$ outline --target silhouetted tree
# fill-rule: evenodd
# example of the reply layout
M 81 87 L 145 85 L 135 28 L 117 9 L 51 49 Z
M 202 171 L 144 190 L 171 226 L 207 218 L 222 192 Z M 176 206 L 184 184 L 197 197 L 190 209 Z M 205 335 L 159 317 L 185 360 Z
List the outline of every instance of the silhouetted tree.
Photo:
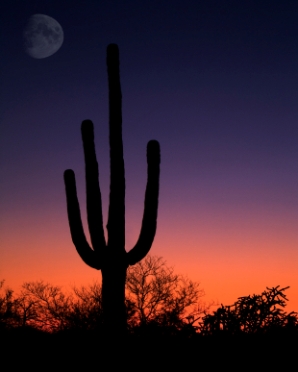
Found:
M 101 285 L 96 282 L 86 287 L 84 286 L 79 288 L 75 287 L 73 289 L 74 294 L 71 298 L 67 314 L 66 313 L 67 323 L 67 329 L 94 330 L 102 330 L 103 322 L 102 296 Z
M 107 243 L 104 238 L 101 195 L 98 178 L 98 164 L 96 158 L 94 141 L 93 124 L 90 120 L 82 121 L 82 134 L 85 158 L 87 206 L 88 225 L 92 244 L 92 249 L 87 241 L 83 230 L 78 199 L 76 190 L 75 177 L 73 170 L 65 170 L 64 177 L 66 190 L 68 218 L 73 242 L 80 256 L 86 264 L 102 272 L 102 301 L 104 321 L 110 333 L 116 332 L 122 334 L 126 332 L 127 327 L 125 303 L 125 290 L 126 272 L 129 265 L 134 265 L 146 256 L 150 249 L 156 232 L 158 202 L 160 153 L 159 142 L 151 140 L 147 145 L 148 177 L 145 198 L 144 213 L 140 235 L 136 245 L 127 253 L 125 249 L 125 181 L 122 136 L 122 122 L 121 93 L 119 73 L 119 56 L 118 45 L 110 44 L 107 49 L 107 59 L 109 90 L 110 166 L 111 171 L 108 221 L 107 226 L 108 236 Z
M 288 287 L 282 288 L 276 287 L 268 288 L 259 295 L 241 297 L 231 306 L 221 306 L 211 314 L 206 314 L 208 308 L 200 302 L 200 298 L 204 295 L 204 291 L 199 288 L 199 283 L 193 282 L 182 276 L 175 274 L 172 268 L 167 266 L 161 257 L 153 257 L 149 255 L 141 262 L 129 268 L 127 277 L 126 290 L 127 297 L 125 304 L 130 334 L 148 336 L 169 335 L 193 336 L 199 333 L 204 336 L 222 335 L 265 334 L 276 332 L 298 333 L 298 314 L 294 312 L 286 313 L 284 309 L 287 299 L 284 292 Z M 0 284 L 0 330 L 9 330 L 14 328 L 35 329 L 40 331 L 55 332 L 68 330 L 79 331 L 102 331 L 103 323 L 102 289 L 100 284 L 96 282 L 86 287 L 74 287 L 72 293 L 65 295 L 60 288 L 41 281 L 24 283 L 19 294 L 15 294 L 11 289 L 3 288 L 3 280 Z M 206 315 L 201 319 L 202 312 Z
M 69 306 L 67 317 L 68 329 L 95 330 L 102 330 L 103 326 L 103 318 L 102 295 L 102 287 L 97 281 L 91 285 L 87 286 L 83 286 L 79 288 L 75 287 L 73 289 L 73 294 Z M 134 326 L 133 315 L 135 312 L 133 305 L 127 298 L 125 301 L 129 329 Z
M 0 282 L 0 330 L 3 329 L 8 329 L 17 325 L 18 325 L 18 314 L 17 309 L 18 305 L 15 299 L 13 294 L 13 290 L 12 290 L 8 288 L 4 289 L 4 280 L 3 280 L 1 281 Z
M 127 276 L 127 297 L 131 302 L 136 311 L 133 317 L 135 326 L 143 330 L 156 328 L 177 333 L 183 329 L 187 329 L 195 332 L 194 324 L 199 318 L 199 314 L 203 313 L 203 307 L 199 300 L 204 294 L 203 290 L 199 288 L 199 283 L 194 282 L 180 275 L 175 274 L 173 268 L 167 266 L 165 261 L 160 257 L 152 256 L 148 255 L 145 259 L 129 269 Z
M 38 281 L 34 282 L 27 282 L 23 284 L 20 294 L 17 300 L 18 302 L 18 312 L 22 327 L 23 326 L 31 326 L 37 329 L 45 331 L 54 332 L 66 328 L 67 324 L 67 315 L 69 311 L 70 303 L 71 303 L 70 298 L 63 293 L 60 287 L 51 285 L 42 281 Z
M 179 333 L 183 330 L 193 334 L 196 330 L 195 322 L 203 311 L 203 307 L 199 300 L 205 293 L 199 288 L 199 284 L 192 281 L 180 275 L 175 274 L 172 267 L 168 267 L 162 258 L 148 255 L 144 260 L 129 268 L 127 277 L 125 306 L 128 325 L 131 334 L 137 333 L 156 332 Z M 103 329 L 103 315 L 102 292 L 101 284 L 96 282 L 88 286 L 73 287 L 72 293 L 64 294 L 60 287 L 51 285 L 42 281 L 24 282 L 18 295 L 13 295 L 13 290 L 7 290 L 4 295 L 0 296 L 0 319 L 2 324 L 13 327 L 32 327 L 38 330 L 50 332 L 69 330 L 95 331 Z
M 230 306 L 225 306 L 221 305 L 213 314 L 209 314 L 203 317 L 200 327 L 202 335 L 213 335 L 223 332 L 234 335 L 242 333 L 251 334 L 262 333 L 282 329 L 293 329 L 297 328 L 298 322 L 297 317 L 297 313 L 293 312 L 287 314 L 283 309 L 286 305 L 287 298 L 283 292 L 290 287 L 285 287 L 280 290 L 278 285 L 277 287 L 268 288 L 262 294 L 242 297 L 238 298 L 237 302 Z

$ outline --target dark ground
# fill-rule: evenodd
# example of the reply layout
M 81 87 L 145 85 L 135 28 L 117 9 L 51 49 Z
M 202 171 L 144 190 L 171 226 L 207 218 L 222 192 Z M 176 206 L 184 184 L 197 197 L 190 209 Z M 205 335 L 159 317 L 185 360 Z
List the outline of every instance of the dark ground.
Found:
M 193 371 L 227 369 L 234 371 L 241 370 L 267 371 L 290 370 L 294 371 L 298 370 L 298 335 L 281 333 L 272 335 L 249 335 L 245 337 L 225 336 L 199 337 L 192 339 L 180 339 L 172 337 L 131 337 L 119 342 L 113 340 L 102 342 L 98 334 L 77 332 L 58 334 L 47 334 L 32 330 L 14 330 L 9 332 L 1 332 L 1 360 L 5 362 L 5 370 L 15 370 L 19 369 L 32 371 L 39 370 L 82 370 L 123 370 L 127 371 L 154 370 L 172 370 L 189 369 Z

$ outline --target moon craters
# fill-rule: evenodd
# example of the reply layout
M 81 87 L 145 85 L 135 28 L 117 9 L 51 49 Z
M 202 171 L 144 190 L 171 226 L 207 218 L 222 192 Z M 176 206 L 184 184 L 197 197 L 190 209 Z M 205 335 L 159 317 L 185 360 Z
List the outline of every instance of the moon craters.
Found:
M 40 14 L 36 14 L 31 16 L 28 20 L 23 33 L 24 45 L 25 52 L 30 56 L 34 58 L 40 59 L 48 57 L 54 54 L 60 48 L 62 44 L 64 39 L 64 35 L 63 30 L 60 24 L 54 19 L 46 15 Z

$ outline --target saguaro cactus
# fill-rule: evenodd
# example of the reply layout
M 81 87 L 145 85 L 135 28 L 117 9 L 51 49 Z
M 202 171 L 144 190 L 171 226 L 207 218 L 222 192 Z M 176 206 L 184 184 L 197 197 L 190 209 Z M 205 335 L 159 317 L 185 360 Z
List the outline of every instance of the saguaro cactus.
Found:
M 104 321 L 106 327 L 110 330 L 123 333 L 126 329 L 125 292 L 126 271 L 129 265 L 134 265 L 146 256 L 150 249 L 156 232 L 158 203 L 160 160 L 160 150 L 159 143 L 154 140 L 148 141 L 147 150 L 148 176 L 145 196 L 143 220 L 139 237 L 135 246 L 126 253 L 125 246 L 125 178 L 122 136 L 122 100 L 119 71 L 119 54 L 118 45 L 110 44 L 107 48 L 107 61 L 109 92 L 109 131 L 110 153 L 110 188 L 107 233 L 108 237 L 106 242 L 104 234 L 102 211 L 101 195 L 98 177 L 98 165 L 95 152 L 93 124 L 90 120 L 83 121 L 81 128 L 84 149 L 86 182 L 87 216 L 92 248 L 87 241 L 83 229 L 76 189 L 75 176 L 73 170 L 69 169 L 64 172 L 64 177 L 66 192 L 68 217 L 72 240 L 82 260 L 89 266 L 102 271 L 102 294 Z

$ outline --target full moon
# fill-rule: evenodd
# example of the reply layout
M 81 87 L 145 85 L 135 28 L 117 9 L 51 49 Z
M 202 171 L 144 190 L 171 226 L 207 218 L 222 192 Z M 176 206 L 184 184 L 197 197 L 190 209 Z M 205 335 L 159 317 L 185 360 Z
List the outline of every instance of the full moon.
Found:
M 64 35 L 63 30 L 60 24 L 54 19 L 46 15 L 40 14 L 33 14 L 28 20 L 23 32 L 24 44 L 24 48 L 26 53 L 33 58 L 40 59 L 48 57 L 52 55 L 59 50 L 62 44 L 64 39 Z

